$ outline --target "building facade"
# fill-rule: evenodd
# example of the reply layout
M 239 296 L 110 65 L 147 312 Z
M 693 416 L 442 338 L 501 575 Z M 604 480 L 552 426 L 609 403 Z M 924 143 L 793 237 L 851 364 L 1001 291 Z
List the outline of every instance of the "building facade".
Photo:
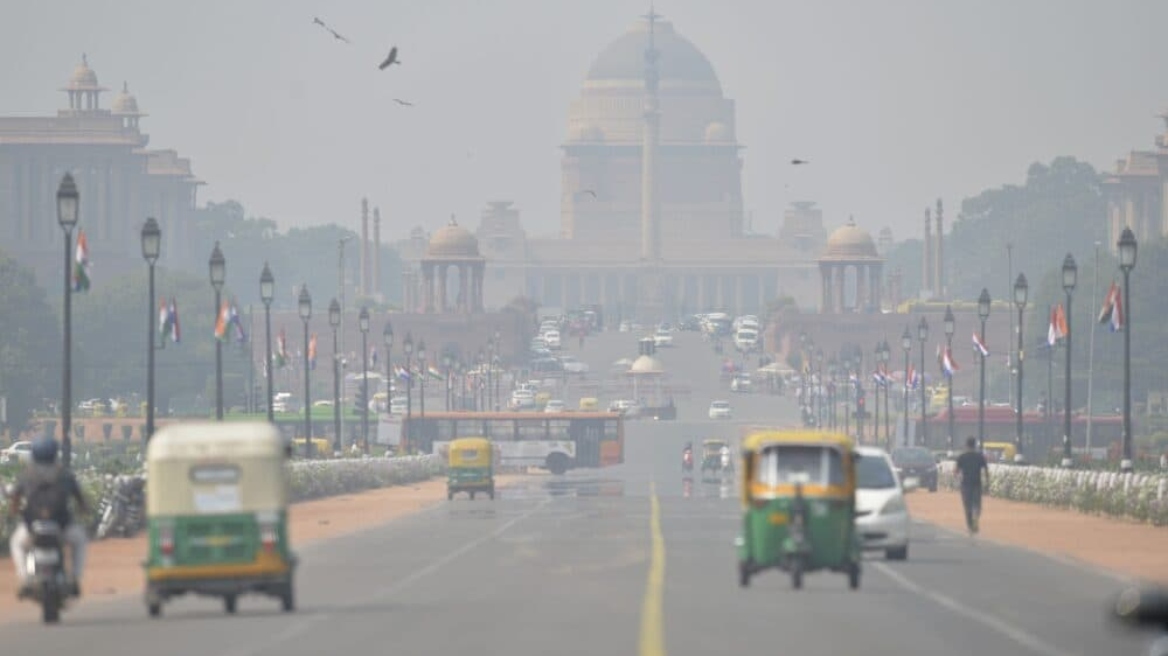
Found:
M 1164 202 L 1168 192 L 1168 110 L 1158 115 L 1165 123 L 1165 132 L 1155 137 L 1153 150 L 1132 151 L 1124 158 L 1117 160 L 1115 170 L 1103 176 L 1102 186 L 1106 195 L 1109 236 L 1108 244 L 1113 253 L 1117 253 L 1117 243 L 1124 228 L 1130 227 L 1139 241 L 1144 241 L 1150 238 L 1168 236 L 1168 203 Z
M 64 88 L 69 105 L 54 116 L 32 117 L 0 117 L 0 241 L 6 254 L 35 269 L 43 287 L 48 276 L 60 276 L 62 232 L 57 222 L 55 192 L 65 172 L 73 173 L 81 198 L 79 228 L 87 234 L 95 275 L 108 277 L 142 264 L 139 230 L 147 217 L 154 216 L 162 227 L 162 265 L 189 268 L 204 256 L 186 253 L 187 232 L 196 201 L 196 190 L 202 183 L 192 174 L 190 162 L 171 150 L 148 150 L 149 136 L 141 131 L 139 121 L 144 116 L 125 83 L 108 110 L 102 107 L 101 96 L 105 91 L 84 56 Z

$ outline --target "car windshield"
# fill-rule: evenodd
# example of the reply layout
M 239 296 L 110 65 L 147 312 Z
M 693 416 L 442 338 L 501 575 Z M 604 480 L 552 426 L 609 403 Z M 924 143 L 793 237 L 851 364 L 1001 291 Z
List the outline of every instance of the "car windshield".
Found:
M 915 466 L 930 465 L 934 464 L 934 459 L 932 453 L 926 449 L 916 448 L 902 448 L 893 450 L 891 456 L 894 462 L 900 466 Z
M 896 487 L 895 477 L 885 458 L 877 455 L 864 455 L 857 461 L 857 487 L 861 489 L 887 489 Z

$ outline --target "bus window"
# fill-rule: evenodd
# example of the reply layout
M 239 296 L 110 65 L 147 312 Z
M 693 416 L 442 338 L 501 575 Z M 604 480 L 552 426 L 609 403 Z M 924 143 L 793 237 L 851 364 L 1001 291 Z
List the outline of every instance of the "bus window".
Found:
M 518 422 L 518 439 L 524 441 L 534 441 L 551 439 L 548 434 L 549 433 L 547 422 L 541 420 L 537 421 L 528 421 Z

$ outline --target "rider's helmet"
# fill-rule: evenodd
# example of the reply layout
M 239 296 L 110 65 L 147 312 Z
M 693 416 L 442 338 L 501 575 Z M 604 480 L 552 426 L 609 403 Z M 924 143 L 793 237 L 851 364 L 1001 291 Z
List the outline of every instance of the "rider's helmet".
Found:
M 31 447 L 31 454 L 34 462 L 40 464 L 53 464 L 56 460 L 58 452 L 58 446 L 55 440 L 47 437 L 43 437 L 34 441 Z

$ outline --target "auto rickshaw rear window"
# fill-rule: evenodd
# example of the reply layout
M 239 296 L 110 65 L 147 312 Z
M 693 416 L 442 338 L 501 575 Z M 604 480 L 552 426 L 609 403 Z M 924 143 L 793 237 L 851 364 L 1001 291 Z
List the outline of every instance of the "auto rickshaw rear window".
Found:
M 798 483 L 824 485 L 843 485 L 845 478 L 840 454 L 834 449 L 816 446 L 785 445 L 766 449 L 760 456 L 759 466 L 755 468 L 757 482 L 767 485 L 791 484 Z
M 204 484 L 227 484 L 239 482 L 240 472 L 239 468 L 233 465 L 217 464 L 212 465 L 197 465 L 190 468 L 189 472 L 190 480 L 195 483 Z

